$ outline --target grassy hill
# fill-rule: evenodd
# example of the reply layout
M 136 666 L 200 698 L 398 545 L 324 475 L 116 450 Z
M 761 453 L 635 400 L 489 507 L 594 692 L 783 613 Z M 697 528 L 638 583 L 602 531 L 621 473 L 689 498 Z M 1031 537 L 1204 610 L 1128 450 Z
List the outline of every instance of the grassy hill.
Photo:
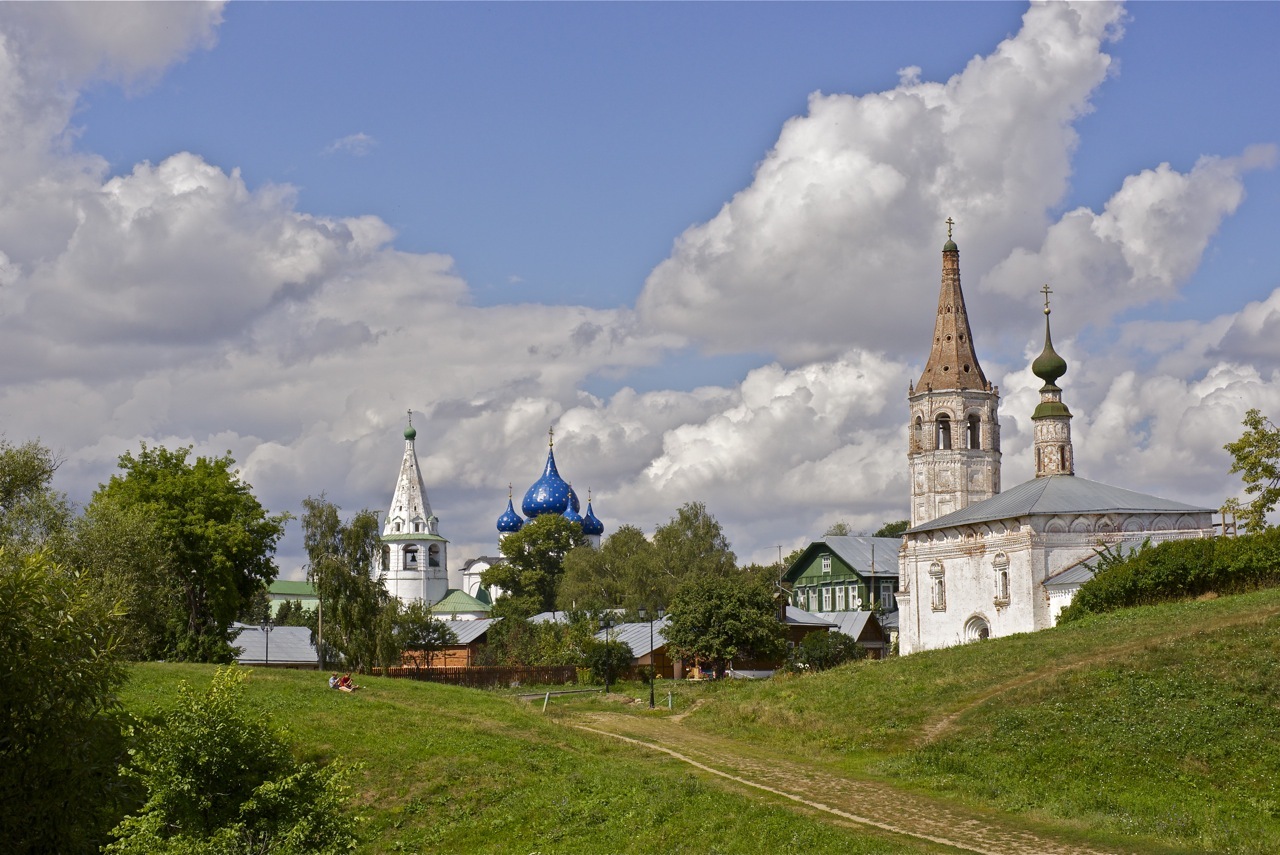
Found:
M 982 811 L 995 810 L 1031 827 L 1064 828 L 1079 839 L 1129 841 L 1123 848 L 1144 852 L 1273 853 L 1280 845 L 1280 588 L 1240 596 L 1127 610 L 1090 618 L 1056 629 L 799 677 L 675 687 L 679 727 L 857 779 L 876 781 Z M 359 761 L 366 851 L 513 852 L 900 852 L 949 850 L 827 822 L 772 799 L 696 773 L 668 757 L 571 728 L 603 710 L 643 717 L 670 715 L 587 695 L 555 700 L 548 714 L 509 695 L 402 681 L 369 680 L 369 688 L 352 696 L 331 692 L 317 673 L 257 670 L 248 691 L 313 756 Z M 147 665 L 136 667 L 124 700 L 140 714 L 168 703 L 178 679 L 207 683 L 212 670 L 195 666 Z
M 1251 594 L 1119 611 L 1046 631 L 795 678 L 713 687 L 685 726 L 730 736 L 844 770 L 972 805 L 991 806 L 1021 816 L 1205 852 L 1275 853 L 1280 847 L 1280 588 Z
M 358 784 L 364 852 L 675 853 L 882 853 L 951 851 L 941 847 L 917 846 L 880 833 L 833 825 L 710 782 L 671 759 L 572 729 L 541 713 L 541 705 L 520 701 L 510 695 L 400 680 L 366 678 L 359 693 L 344 694 L 329 690 L 322 673 L 257 669 L 248 680 L 247 697 L 286 729 L 308 758 L 360 763 Z M 121 698 L 134 715 L 147 715 L 172 704 L 180 679 L 203 688 L 214 674 L 210 666 L 146 664 L 135 667 Z

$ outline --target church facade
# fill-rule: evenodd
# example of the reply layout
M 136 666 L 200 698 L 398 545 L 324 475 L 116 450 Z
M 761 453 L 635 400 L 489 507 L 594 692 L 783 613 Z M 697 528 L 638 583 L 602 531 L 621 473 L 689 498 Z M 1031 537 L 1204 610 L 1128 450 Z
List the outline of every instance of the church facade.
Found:
M 1092 566 L 1102 550 L 1131 548 L 1136 543 L 1213 536 L 1212 511 L 1076 477 L 1068 411 L 1058 384 L 1068 365 L 1052 347 L 1049 325 L 1048 287 L 1045 291 L 1045 347 L 1031 368 L 1043 382 L 1039 403 L 1032 415 L 1036 471 L 1034 479 L 1001 492 L 998 390 L 986 381 L 976 356 L 960 284 L 959 252 L 949 232 L 943 251 L 943 273 L 933 343 L 921 379 L 909 391 L 908 457 L 911 477 L 911 526 L 904 535 L 899 555 L 899 652 L 903 654 L 1050 627 L 1084 581 L 1092 577 Z

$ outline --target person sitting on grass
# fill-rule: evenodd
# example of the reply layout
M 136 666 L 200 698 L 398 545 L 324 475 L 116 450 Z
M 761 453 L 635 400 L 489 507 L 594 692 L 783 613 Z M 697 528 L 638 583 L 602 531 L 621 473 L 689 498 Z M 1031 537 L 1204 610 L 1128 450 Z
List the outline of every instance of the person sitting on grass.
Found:
M 330 689 L 334 689 L 338 688 L 340 680 L 338 673 L 334 672 L 328 680 L 328 684 Z
M 349 673 L 346 673 L 340 678 L 337 686 L 339 690 L 346 692 L 352 692 L 359 688 L 356 684 L 353 683 Z

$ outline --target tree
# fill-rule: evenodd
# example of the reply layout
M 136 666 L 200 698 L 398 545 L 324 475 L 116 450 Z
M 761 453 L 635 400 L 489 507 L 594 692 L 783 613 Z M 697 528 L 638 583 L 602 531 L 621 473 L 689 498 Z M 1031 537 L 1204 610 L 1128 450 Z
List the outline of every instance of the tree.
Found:
M 598 550 L 588 546 L 576 547 L 565 556 L 563 578 L 560 585 L 558 601 L 561 610 L 599 611 L 617 607 L 633 610 L 641 606 L 654 607 L 660 603 L 659 599 L 649 600 L 651 583 L 656 567 L 656 548 L 636 526 L 624 525 L 607 537 Z
M 52 478 L 61 462 L 49 449 L 35 441 L 28 441 L 18 447 L 0 438 L 0 542 L 8 551 L 11 558 L 33 553 L 45 547 L 53 548 L 70 523 L 72 516 L 66 497 L 51 488 Z
M 575 547 L 585 546 L 587 542 L 580 525 L 557 514 L 544 514 L 527 523 L 521 530 L 507 535 L 500 544 L 500 551 L 508 560 L 492 566 L 482 574 L 483 585 L 500 587 L 505 593 L 494 605 L 494 615 L 501 617 L 527 617 L 542 611 L 555 609 L 558 590 L 563 573 L 565 556 Z
M 835 536 L 849 536 L 853 534 L 853 530 L 847 521 L 841 520 L 831 525 L 822 536 L 826 537 Z
M 446 623 L 434 617 L 427 606 L 422 601 L 415 601 L 399 610 L 395 624 L 396 645 L 402 651 L 413 652 L 414 662 L 418 664 L 426 663 L 429 654 L 457 642 L 457 637 Z
M 1244 530 L 1250 533 L 1259 533 L 1268 527 L 1267 516 L 1280 500 L 1280 429 L 1256 408 L 1248 410 L 1242 422 L 1247 429 L 1240 438 L 1223 446 L 1233 458 L 1231 473 L 1242 473 L 1246 493 L 1256 497 L 1247 504 L 1233 503 Z
M 185 623 L 165 654 L 170 658 L 204 661 L 229 661 L 235 655 L 230 645 L 229 626 L 255 591 L 272 581 L 278 572 L 272 559 L 289 514 L 269 516 L 237 472 L 230 454 L 215 458 L 201 457 L 189 462 L 191 447 L 170 450 L 163 447 L 149 448 L 144 442 L 137 456 L 125 452 L 118 464 L 123 473 L 114 476 L 94 494 L 89 507 L 97 511 L 109 503 L 122 513 L 134 508 L 150 518 L 167 560 L 154 571 L 165 574 L 179 592 Z
M 605 641 L 593 640 L 585 650 L 584 663 L 590 670 L 592 681 L 602 683 L 607 687 L 619 678 L 633 662 L 634 655 L 629 645 L 619 640 L 611 640 Z
M 115 693 L 126 676 L 117 654 L 121 643 L 120 612 L 104 608 L 101 600 L 85 587 L 82 579 L 56 565 L 46 552 L 15 558 L 0 547 L 0 725 L 0 820 L 6 852 L 95 852 L 106 840 L 107 833 L 122 811 L 125 794 L 116 770 L 125 753 Z
M 351 669 L 364 673 L 377 666 L 397 665 L 401 651 L 394 635 L 398 604 L 385 590 L 381 570 L 381 541 L 376 513 L 367 509 L 359 512 L 346 523 L 341 522 L 338 507 L 326 499 L 323 492 L 319 498 L 309 497 L 303 501 L 304 513 L 302 519 L 304 543 L 309 559 L 307 573 L 317 592 L 323 642 L 337 651 Z
M 669 522 L 657 528 L 654 535 L 655 557 L 655 571 L 651 574 L 648 589 L 644 593 L 647 602 L 657 605 L 672 603 L 678 588 L 686 578 L 702 575 L 731 574 L 736 568 L 736 558 L 719 523 L 702 502 L 690 502 L 681 506 Z
M 871 536 L 878 537 L 895 538 L 901 536 L 910 526 L 910 520 L 899 520 L 885 523 Z
M 104 850 L 113 855 L 149 855 L 160 852 L 206 855 L 225 853 L 338 853 L 354 849 L 355 841 L 346 805 L 345 768 L 295 762 L 290 746 L 273 730 L 268 717 L 244 704 L 244 672 L 231 668 L 219 669 L 206 693 L 198 693 L 184 681 L 180 686 L 178 704 L 156 724 L 142 727 L 140 747 L 131 751 L 134 762 L 127 773 L 143 784 L 147 798 L 139 812 L 122 820 L 113 833 L 119 838 Z
M 784 635 L 772 589 L 735 569 L 725 573 L 702 573 L 688 578 L 680 586 L 670 604 L 670 621 L 664 633 L 671 653 L 677 657 L 711 664 L 717 676 L 723 676 L 730 660 L 743 656 L 766 657 L 780 655 L 785 648 Z
M 820 671 L 835 667 L 846 662 L 859 660 L 866 657 L 866 650 L 858 645 L 855 639 L 840 632 L 832 631 L 818 631 L 807 634 L 788 656 L 787 669 L 794 671 Z

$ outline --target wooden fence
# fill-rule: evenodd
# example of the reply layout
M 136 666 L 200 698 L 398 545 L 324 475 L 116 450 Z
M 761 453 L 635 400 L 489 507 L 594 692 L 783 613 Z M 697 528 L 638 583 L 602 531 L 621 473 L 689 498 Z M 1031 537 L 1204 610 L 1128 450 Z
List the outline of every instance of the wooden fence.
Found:
M 374 671 L 390 677 L 412 679 L 476 688 L 506 687 L 522 685 L 553 685 L 577 683 L 577 668 L 572 666 L 518 667 L 492 666 L 450 667 L 415 667 L 409 666 Z

